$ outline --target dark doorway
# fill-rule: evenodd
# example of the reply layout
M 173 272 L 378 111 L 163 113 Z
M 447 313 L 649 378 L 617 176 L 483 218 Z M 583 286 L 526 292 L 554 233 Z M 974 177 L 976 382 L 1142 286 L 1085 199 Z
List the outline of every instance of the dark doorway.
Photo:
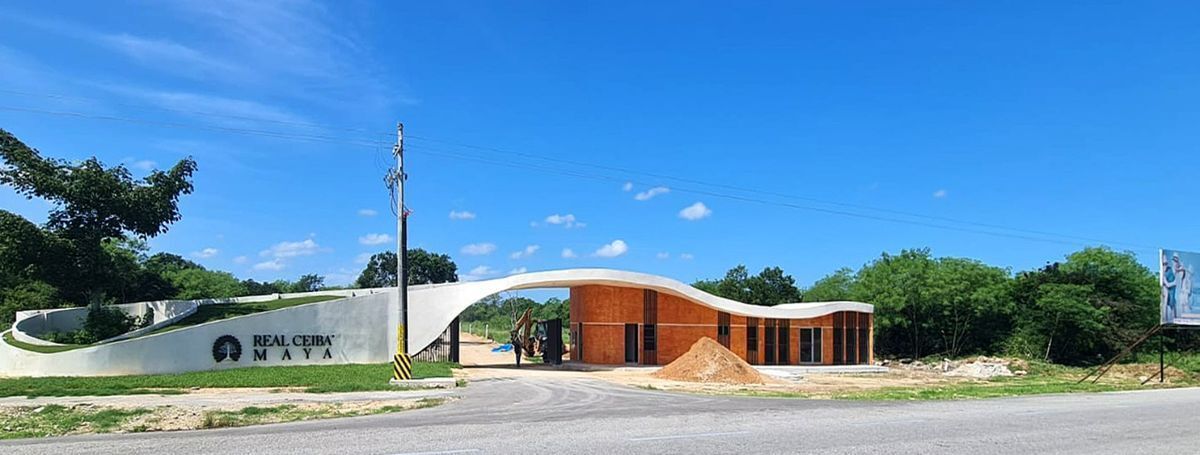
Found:
M 638 361 L 638 324 L 625 324 L 625 362 L 631 364 L 636 364 Z
M 777 359 L 777 363 L 781 365 L 786 365 L 790 364 L 790 320 L 779 320 L 777 323 L 778 336 L 777 341 L 779 352 Z

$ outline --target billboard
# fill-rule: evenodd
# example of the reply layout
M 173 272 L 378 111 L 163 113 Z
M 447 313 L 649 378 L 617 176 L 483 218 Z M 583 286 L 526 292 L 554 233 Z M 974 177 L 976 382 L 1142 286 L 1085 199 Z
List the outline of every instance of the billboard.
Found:
M 1161 316 L 1161 323 L 1165 325 L 1191 325 L 1200 326 L 1200 295 L 1194 294 L 1192 290 L 1194 271 L 1200 267 L 1200 253 L 1192 253 L 1169 250 L 1160 250 Z

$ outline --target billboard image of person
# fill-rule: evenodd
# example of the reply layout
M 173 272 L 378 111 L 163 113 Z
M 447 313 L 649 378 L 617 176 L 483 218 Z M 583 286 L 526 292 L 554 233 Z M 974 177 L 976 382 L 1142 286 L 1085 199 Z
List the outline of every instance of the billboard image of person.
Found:
M 1196 265 L 1200 263 L 1200 254 L 1166 250 L 1160 250 L 1161 314 L 1161 323 L 1165 325 L 1200 325 L 1200 296 L 1192 294 L 1192 282 Z

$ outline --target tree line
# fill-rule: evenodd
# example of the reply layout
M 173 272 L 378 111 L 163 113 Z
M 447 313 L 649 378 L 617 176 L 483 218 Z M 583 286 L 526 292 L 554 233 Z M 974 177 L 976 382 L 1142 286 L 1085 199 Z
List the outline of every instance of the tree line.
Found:
M 1130 253 L 1092 246 L 1067 255 L 1064 259 L 1036 269 L 1016 273 L 971 259 L 933 256 L 928 249 L 904 250 L 897 254 L 885 253 L 856 271 L 845 267 L 825 276 L 807 288 L 801 288 L 778 267 L 768 267 L 757 275 L 750 275 L 744 266 L 737 266 L 720 279 L 699 281 L 694 286 L 713 294 L 753 304 L 770 305 L 787 302 L 860 301 L 875 305 L 875 345 L 878 356 L 920 358 L 928 356 L 1011 355 L 1069 364 L 1093 364 L 1111 357 L 1157 323 L 1159 315 L 1159 289 L 1157 276 Z M 1193 349 L 1197 342 L 1185 334 L 1173 340 L 1176 348 Z

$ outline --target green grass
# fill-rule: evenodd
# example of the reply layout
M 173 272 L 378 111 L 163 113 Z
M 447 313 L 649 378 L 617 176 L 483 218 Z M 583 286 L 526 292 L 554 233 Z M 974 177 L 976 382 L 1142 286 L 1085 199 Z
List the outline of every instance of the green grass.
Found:
M 288 404 L 270 407 L 247 407 L 237 411 L 205 411 L 201 428 L 215 428 L 236 427 L 268 423 L 274 423 L 342 417 L 347 417 L 397 412 L 406 410 L 426 408 L 442 404 L 445 400 L 438 398 L 424 398 L 417 401 L 414 406 L 384 406 L 370 409 L 350 410 L 339 409 L 338 405 L 328 405 L 303 408 Z
M 0 396 L 74 396 L 184 393 L 192 387 L 205 388 L 299 388 L 311 393 L 321 393 L 380 390 L 397 390 L 387 382 L 391 375 L 391 364 L 375 364 L 256 367 L 162 375 L 117 376 L 103 377 L 64 377 L 0 379 Z M 456 364 L 445 363 L 413 362 L 413 378 L 451 377 Z
M 839 394 L 835 394 L 832 398 L 852 400 L 947 400 L 993 398 L 1043 394 L 1094 392 L 1105 392 L 1138 389 L 1143 388 L 1134 382 L 1119 383 L 1100 383 L 1094 384 L 1087 382 L 1077 385 L 1076 380 L 1060 378 L 1022 378 L 1004 377 L 981 382 L 968 382 L 926 387 L 898 387 Z
M 152 411 L 148 409 L 108 409 L 100 410 L 81 408 L 68 408 L 57 405 L 48 405 L 34 410 L 0 414 L 0 427 L 5 431 L 0 431 L 0 439 L 10 439 L 55 436 L 76 432 L 103 433 L 113 431 L 130 419 Z
M 24 350 L 47 354 L 67 351 L 87 347 L 87 345 L 70 345 L 50 346 L 36 345 L 23 342 L 16 340 L 11 332 L 5 332 L 3 336 L 4 341 L 10 345 Z
M 208 322 L 301 305 L 344 298 L 340 296 L 309 296 L 250 303 L 211 304 L 199 306 L 196 312 L 168 326 L 156 330 L 150 334 L 161 333 Z

